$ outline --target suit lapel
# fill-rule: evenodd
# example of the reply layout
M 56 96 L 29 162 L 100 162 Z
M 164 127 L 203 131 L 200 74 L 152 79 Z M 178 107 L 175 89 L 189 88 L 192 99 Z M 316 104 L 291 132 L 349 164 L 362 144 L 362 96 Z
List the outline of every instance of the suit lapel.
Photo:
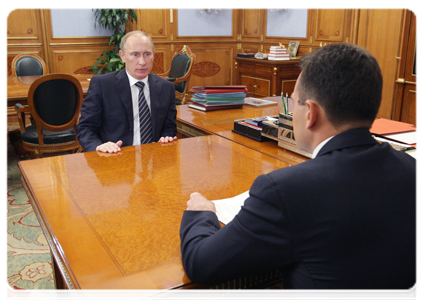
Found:
M 124 106 L 126 111 L 127 117 L 129 123 L 129 127 L 133 129 L 133 122 L 134 124 L 133 115 L 132 98 L 130 86 L 128 77 L 125 70 L 118 71 L 115 77 L 116 81 L 115 83 L 116 87 L 120 100 Z
M 150 95 L 151 115 L 153 131 L 153 137 L 155 137 L 155 131 L 157 118 L 157 114 L 159 110 L 159 106 L 160 102 L 159 100 L 161 95 L 160 83 L 156 76 L 150 74 L 148 78 L 149 83 Z

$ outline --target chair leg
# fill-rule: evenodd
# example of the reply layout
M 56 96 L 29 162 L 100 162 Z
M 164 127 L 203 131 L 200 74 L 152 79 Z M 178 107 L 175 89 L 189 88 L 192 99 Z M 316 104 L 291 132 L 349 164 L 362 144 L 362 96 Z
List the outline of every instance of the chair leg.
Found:
M 41 158 L 42 157 L 42 153 L 37 149 L 35 149 L 35 154 L 37 158 Z

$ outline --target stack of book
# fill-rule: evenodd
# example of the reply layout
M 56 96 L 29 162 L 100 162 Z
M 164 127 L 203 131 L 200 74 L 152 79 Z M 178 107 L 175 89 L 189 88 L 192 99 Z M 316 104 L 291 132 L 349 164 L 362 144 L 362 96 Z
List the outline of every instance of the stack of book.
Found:
M 244 85 L 226 85 L 222 86 L 209 86 L 193 87 L 190 91 L 196 92 L 191 99 L 193 103 L 188 105 L 189 107 L 200 110 L 204 111 L 221 110 L 223 109 L 240 108 L 245 104 L 244 100 L 248 91 L 247 87 Z
M 271 46 L 270 48 L 270 52 L 268 55 L 268 60 L 278 61 L 285 60 L 289 60 L 289 54 L 287 51 L 287 49 L 280 46 Z

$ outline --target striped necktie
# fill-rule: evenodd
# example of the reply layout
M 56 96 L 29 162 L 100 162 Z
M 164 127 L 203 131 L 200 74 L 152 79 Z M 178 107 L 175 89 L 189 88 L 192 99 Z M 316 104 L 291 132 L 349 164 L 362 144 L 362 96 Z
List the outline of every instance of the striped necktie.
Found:
M 135 85 L 140 89 L 139 96 L 138 94 L 139 116 L 139 122 L 140 130 L 141 144 L 144 144 L 153 142 L 152 125 L 151 117 L 147 102 L 146 101 L 144 93 L 144 82 L 140 81 L 138 81 Z

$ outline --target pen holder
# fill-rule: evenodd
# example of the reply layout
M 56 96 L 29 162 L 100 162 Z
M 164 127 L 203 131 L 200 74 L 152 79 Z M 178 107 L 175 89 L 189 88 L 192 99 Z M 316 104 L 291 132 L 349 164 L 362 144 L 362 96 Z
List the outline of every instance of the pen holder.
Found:
M 278 130 L 278 146 L 307 157 L 311 157 L 313 156 L 309 153 L 298 149 L 295 139 L 293 128 L 293 118 L 292 113 L 283 114 L 285 113 L 279 113 Z

